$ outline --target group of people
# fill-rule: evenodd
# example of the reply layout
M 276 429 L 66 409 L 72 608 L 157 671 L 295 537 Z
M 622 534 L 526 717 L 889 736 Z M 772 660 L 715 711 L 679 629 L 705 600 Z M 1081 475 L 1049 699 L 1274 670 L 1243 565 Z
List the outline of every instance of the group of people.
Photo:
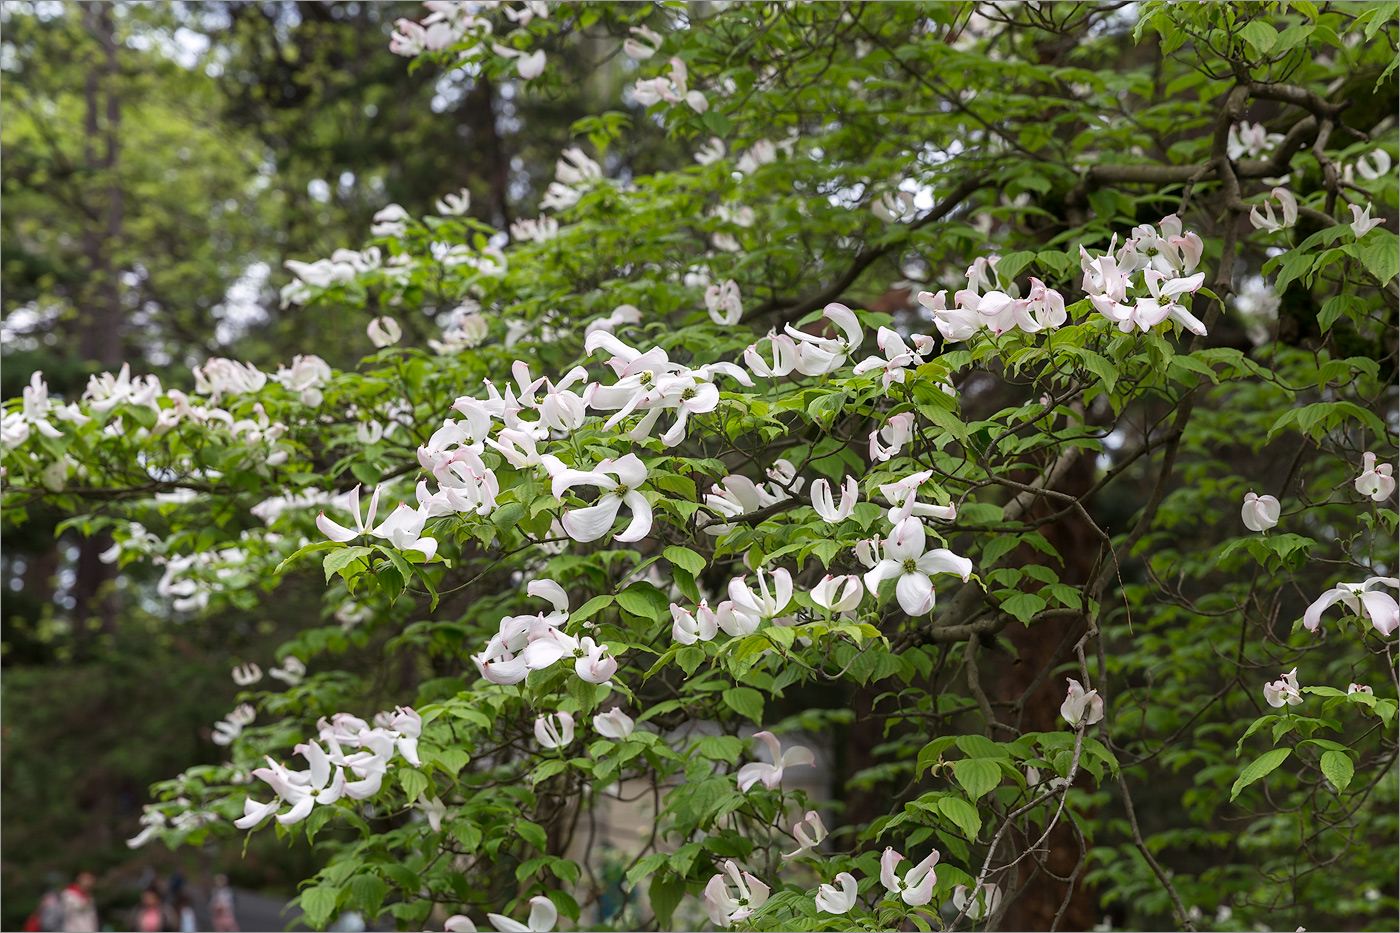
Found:
M 61 888 L 53 881 L 41 897 L 38 907 L 24 926 L 25 931 L 61 931 L 65 933 L 94 933 L 105 928 L 101 925 L 93 894 L 97 878 L 91 871 L 81 871 L 70 885 Z M 130 914 L 129 923 L 120 928 L 144 933 L 195 933 L 200 930 L 199 918 L 183 878 L 177 874 L 172 876 L 167 886 L 158 876 L 145 880 L 139 903 Z M 209 899 L 209 912 L 214 933 L 235 933 L 239 930 L 234 909 L 233 892 L 225 875 L 217 875 Z

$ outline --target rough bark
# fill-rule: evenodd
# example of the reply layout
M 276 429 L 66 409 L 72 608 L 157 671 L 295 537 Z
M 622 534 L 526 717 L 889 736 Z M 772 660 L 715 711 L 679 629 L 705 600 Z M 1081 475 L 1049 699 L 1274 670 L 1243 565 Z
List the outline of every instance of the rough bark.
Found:
M 124 358 L 121 342 L 122 310 L 116 269 L 110 253 L 122 236 L 124 205 L 118 171 L 121 100 L 117 84 L 119 73 L 111 4 L 94 2 L 84 7 L 84 25 L 97 44 L 85 80 L 85 125 L 84 158 L 91 178 L 98 182 L 88 189 L 94 213 L 103 220 L 88 225 L 83 236 L 88 281 L 79 293 L 80 352 L 84 359 L 114 370 Z M 110 583 L 114 578 L 114 569 L 97 558 L 111 543 L 107 535 L 79 540 L 74 585 L 75 617 L 80 626 L 89 619 L 98 618 L 101 631 L 115 631 L 118 608 Z
M 1019 864 L 1018 895 L 1005 911 L 1000 927 L 1005 930 L 1086 930 L 1095 926 L 1096 914 L 1094 893 L 1079 879 L 1072 889 L 1043 872 L 1029 859 Z M 1015 663 L 1002 654 L 996 654 L 998 669 L 990 680 L 1000 701 L 1016 701 L 1032 686 L 1040 672 L 1067 659 L 1074 635 L 1082 634 L 1084 623 L 1079 617 L 1047 618 L 1027 628 L 1014 623 L 1001 632 L 1024 663 Z M 1062 581 L 1077 587 L 1089 582 L 1101 541 L 1086 525 L 1080 514 L 1071 511 L 1063 518 L 1042 528 L 1042 532 L 1064 559 L 1064 567 L 1055 567 Z M 1065 688 L 1064 677 L 1046 677 L 1026 700 L 1020 714 L 1019 728 L 1023 731 L 1056 731 L 1064 726 L 1058 715 Z M 1073 873 L 1081 852 L 1072 827 L 1062 822 L 1048 837 L 1043 860 L 1050 871 L 1064 878 Z M 1054 489 L 1077 496 L 1085 495 L 1094 482 L 1094 456 L 1081 453 Z M 1026 563 L 1048 559 L 1034 551 L 1025 555 Z M 1056 927 L 1055 919 L 1067 897 L 1069 902 Z

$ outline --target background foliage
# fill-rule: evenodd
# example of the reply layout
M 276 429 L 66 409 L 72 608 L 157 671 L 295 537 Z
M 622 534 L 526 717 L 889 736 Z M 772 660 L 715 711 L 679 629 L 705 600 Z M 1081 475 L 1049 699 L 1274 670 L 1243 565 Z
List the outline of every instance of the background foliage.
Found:
M 729 857 L 773 887 L 756 930 L 970 923 L 950 906 L 954 886 L 990 877 L 1007 896 L 988 922 L 1005 929 L 1128 928 L 1392 928 L 1396 919 L 1395 637 L 1336 607 L 1316 635 L 1298 623 L 1328 587 L 1394 573 L 1396 512 L 1353 488 L 1366 450 L 1393 464 L 1396 440 L 1396 23 L 1392 4 L 577 4 L 522 18 L 520 6 L 480 11 L 502 47 L 546 52 L 544 74 L 524 81 L 514 59 L 466 37 L 411 64 L 386 50 L 396 16 L 423 17 L 416 4 L 5 5 L 5 397 L 42 369 L 52 395 L 78 400 L 88 373 L 131 363 L 188 392 L 206 354 L 272 367 L 313 352 L 335 367 L 318 405 L 275 383 L 210 401 L 251 424 L 262 414 L 287 427 L 281 438 L 194 424 L 157 434 L 153 409 L 126 403 L 52 439 L 35 433 L 5 449 L 5 883 L 8 894 L 135 833 L 141 785 L 190 767 L 155 793 L 163 811 L 219 817 L 163 830 L 164 841 L 242 848 L 229 822 L 267 788 L 234 783 L 266 753 L 287 761 L 320 717 L 413 705 L 425 718 L 418 768 L 399 761 L 370 803 L 345 801 L 275 835 L 315 844 L 285 851 L 312 923 L 349 907 L 417 930 L 452 913 L 521 915 L 540 892 L 589 929 L 695 923 L 694 900 Z M 814 334 L 829 301 L 856 308 L 867 339 L 839 371 L 721 387 L 676 447 L 589 420 L 548 447 L 577 469 L 637 452 L 656 521 L 644 541 L 576 544 L 554 524 L 566 504 L 544 474 L 482 451 L 501 481 L 494 510 L 433 519 L 436 561 L 384 544 L 332 549 L 313 523 L 335 492 L 387 482 L 385 503 L 413 500 L 424 445 L 459 399 L 506 387 L 517 359 L 558 381 L 578 362 L 604 384 L 614 379 L 584 347 L 585 326 L 627 303 L 642 312 L 617 337 L 691 366 L 733 360 L 784 323 Z M 972 581 L 940 576 L 934 613 L 911 619 L 888 593 L 837 619 L 809 597 L 824 573 L 864 573 L 856 542 L 891 532 L 880 487 L 923 468 L 935 474 L 920 496 L 958 515 L 927 527 L 976 568 Z M 1205 335 L 1168 325 L 1123 333 L 1087 301 L 1079 247 L 1096 256 L 1171 213 L 1203 238 L 1205 285 L 1189 304 Z M 937 333 L 916 292 L 962 289 L 971 263 L 996 255 L 995 282 L 1026 295 L 1036 276 L 1070 304 L 1063 327 L 936 341 L 893 385 L 850 366 L 876 353 L 875 331 Z M 524 583 L 547 577 L 565 585 L 573 635 L 591 631 L 622 663 L 610 697 L 560 665 L 513 687 L 488 684 L 472 661 L 505 616 L 542 611 Z M 762 568 L 792 572 L 798 624 L 689 646 L 673 643 L 671 607 L 723 599 L 729 580 Z M 831 798 L 734 785 L 756 727 L 818 748 Z M 299 686 L 246 692 L 260 718 L 226 751 L 195 739 L 239 693 L 221 671 L 295 655 L 312 669 Z M 591 847 L 608 793 L 650 803 L 656 832 L 615 871 Z M 732 475 L 763 483 L 781 457 L 804 479 L 721 534 L 707 492 Z M 921 913 L 880 895 L 878 856 L 890 844 L 912 859 L 941 850 L 933 905 Z M 542 242 L 503 231 L 540 213 L 561 150 L 577 144 L 602 176 L 564 185 L 579 195 Z M 283 263 L 369 245 L 385 260 L 279 304 Z M 817 912 L 810 894 L 837 871 L 856 872 L 870 908 L 856 919 Z M 706 104 L 639 104 L 633 82 L 669 73 L 674 54 Z M 792 821 L 812 806 L 834 831 L 817 860 L 784 864 Z M 1058 715 L 1066 675 L 1099 690 L 1105 720 L 1076 733 Z M 858 477 L 862 503 L 836 524 L 809 507 L 812 482 Z M 567 757 L 535 744 L 535 716 L 558 708 L 576 713 L 582 736 Z M 1247 218 L 1280 183 L 1303 205 L 1296 226 L 1271 233 Z M 868 438 L 894 415 L 911 416 L 914 440 L 891 461 L 873 459 Z M 1281 499 L 1279 527 L 1256 535 L 1237 520 L 1247 491 Z M 706 313 L 705 286 L 731 278 L 742 296 L 742 320 L 722 325 Z M 488 335 L 476 346 L 433 352 L 467 307 L 480 309 Z M 591 714 L 618 703 L 641 725 L 618 743 L 592 734 Z M 1296 664 L 1305 703 L 1273 711 L 1261 688 Z M 620 45 L 642 23 L 665 37 L 660 54 L 634 62 Z M 385 312 L 404 325 L 402 345 L 374 350 L 363 327 Z M 408 217 L 361 244 L 376 212 L 393 201 Z M 1279 135 L 1253 151 L 1233 150 L 1243 122 Z M 413 807 L 436 796 L 451 810 L 438 832 Z M 453 217 L 434 201 L 465 186 L 472 207 Z M 170 561 L 207 555 L 177 592 Z M 252 833 L 256 858 L 279 858 L 267 827 Z M 1358 236 L 1348 204 L 1386 221 Z M 727 155 L 700 165 L 691 156 L 715 137 Z M 1045 791 L 1026 768 L 1073 781 Z M 120 573 L 97 558 L 120 541 Z M 267 499 L 302 496 L 270 519 Z M 61 483 L 43 471 L 69 457 Z

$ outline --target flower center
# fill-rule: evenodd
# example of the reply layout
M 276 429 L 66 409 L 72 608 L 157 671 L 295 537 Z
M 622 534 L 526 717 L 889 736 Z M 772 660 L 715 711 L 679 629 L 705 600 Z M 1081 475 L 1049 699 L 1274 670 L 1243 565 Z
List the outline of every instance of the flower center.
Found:
M 614 494 L 620 497 L 625 496 L 630 490 L 628 486 L 620 483 L 613 491 Z
M 905 573 L 913 573 L 917 572 L 917 563 L 915 558 L 908 558 L 903 563 L 903 569 Z
M 1165 295 L 1158 296 L 1158 302 L 1160 306 L 1167 306 L 1173 303 L 1171 296 Z
M 688 400 L 693 398 L 697 395 L 695 389 L 693 388 L 688 388 L 682 392 L 681 397 L 682 400 Z

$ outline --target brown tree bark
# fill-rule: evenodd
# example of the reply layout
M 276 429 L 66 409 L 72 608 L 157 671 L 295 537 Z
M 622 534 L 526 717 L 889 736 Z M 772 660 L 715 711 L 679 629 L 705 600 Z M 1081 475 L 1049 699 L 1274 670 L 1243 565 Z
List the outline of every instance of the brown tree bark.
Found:
M 84 233 L 89 279 L 78 310 L 82 328 L 80 351 L 86 359 L 106 365 L 119 365 L 123 356 L 121 344 L 121 309 L 116 272 L 111 261 L 111 248 L 122 236 L 123 194 L 116 172 L 119 155 L 118 133 L 121 119 L 121 101 L 116 85 L 118 69 L 110 3 L 94 3 L 84 6 L 84 24 L 99 46 L 92 58 L 85 82 L 85 126 L 84 157 L 90 176 L 106 186 L 100 195 L 95 186 L 87 193 L 101 208 L 102 224 L 91 224 Z
M 83 8 L 84 24 L 98 47 L 90 59 L 85 84 L 85 124 L 84 157 L 90 177 L 97 182 L 87 190 L 93 212 L 102 221 L 89 224 L 84 234 L 88 281 L 80 293 L 78 316 L 81 331 L 79 349 L 85 359 L 114 370 L 123 360 L 121 294 L 111 252 L 122 236 L 124 211 L 123 191 L 117 174 L 121 101 L 117 85 L 119 73 L 111 3 L 89 3 Z M 114 568 L 101 562 L 97 556 L 112 544 L 108 535 L 79 540 L 74 589 L 76 619 L 80 625 L 90 618 L 98 618 L 101 631 L 115 631 L 119 606 L 109 582 L 115 578 Z
M 1001 919 L 1001 930 L 1089 930 L 1097 922 L 1094 893 L 1078 878 L 1072 889 L 1037 868 L 1034 859 L 1021 861 L 1017 881 L 1018 892 Z M 998 701 L 1016 701 L 1030 688 L 1041 671 L 1059 664 L 1069 657 L 1074 638 L 1084 631 L 1084 620 L 1077 618 L 1045 620 L 1028 628 L 1014 623 L 1001 633 L 1024 663 L 1015 663 L 1004 654 L 996 654 L 998 669 L 990 679 Z M 1048 541 L 1063 557 L 1065 566 L 1056 568 L 1061 581 L 1076 587 L 1089 582 L 1099 550 L 1099 540 L 1075 511 L 1061 519 L 1040 529 Z M 1063 727 L 1059 712 L 1066 686 L 1064 677 L 1046 677 L 1026 699 L 1020 714 L 1019 729 L 1029 732 L 1055 731 Z M 1080 859 L 1080 848 L 1073 829 L 1063 820 L 1050 834 L 1041 857 L 1049 871 L 1061 877 L 1069 877 Z M 1093 484 L 1095 461 L 1093 454 L 1083 453 L 1055 488 L 1070 495 L 1083 496 Z M 1028 564 L 1049 559 L 1028 548 L 1024 558 Z M 1065 910 L 1055 924 L 1062 905 Z
M 492 224 L 503 227 L 511 221 L 508 201 L 509 157 L 505 150 L 505 145 L 497 126 L 497 92 L 493 82 L 483 75 L 476 82 L 469 94 L 465 112 L 471 132 L 479 139 L 486 154 L 487 164 L 480 167 L 480 173 L 488 182 L 490 194 L 489 207 Z

